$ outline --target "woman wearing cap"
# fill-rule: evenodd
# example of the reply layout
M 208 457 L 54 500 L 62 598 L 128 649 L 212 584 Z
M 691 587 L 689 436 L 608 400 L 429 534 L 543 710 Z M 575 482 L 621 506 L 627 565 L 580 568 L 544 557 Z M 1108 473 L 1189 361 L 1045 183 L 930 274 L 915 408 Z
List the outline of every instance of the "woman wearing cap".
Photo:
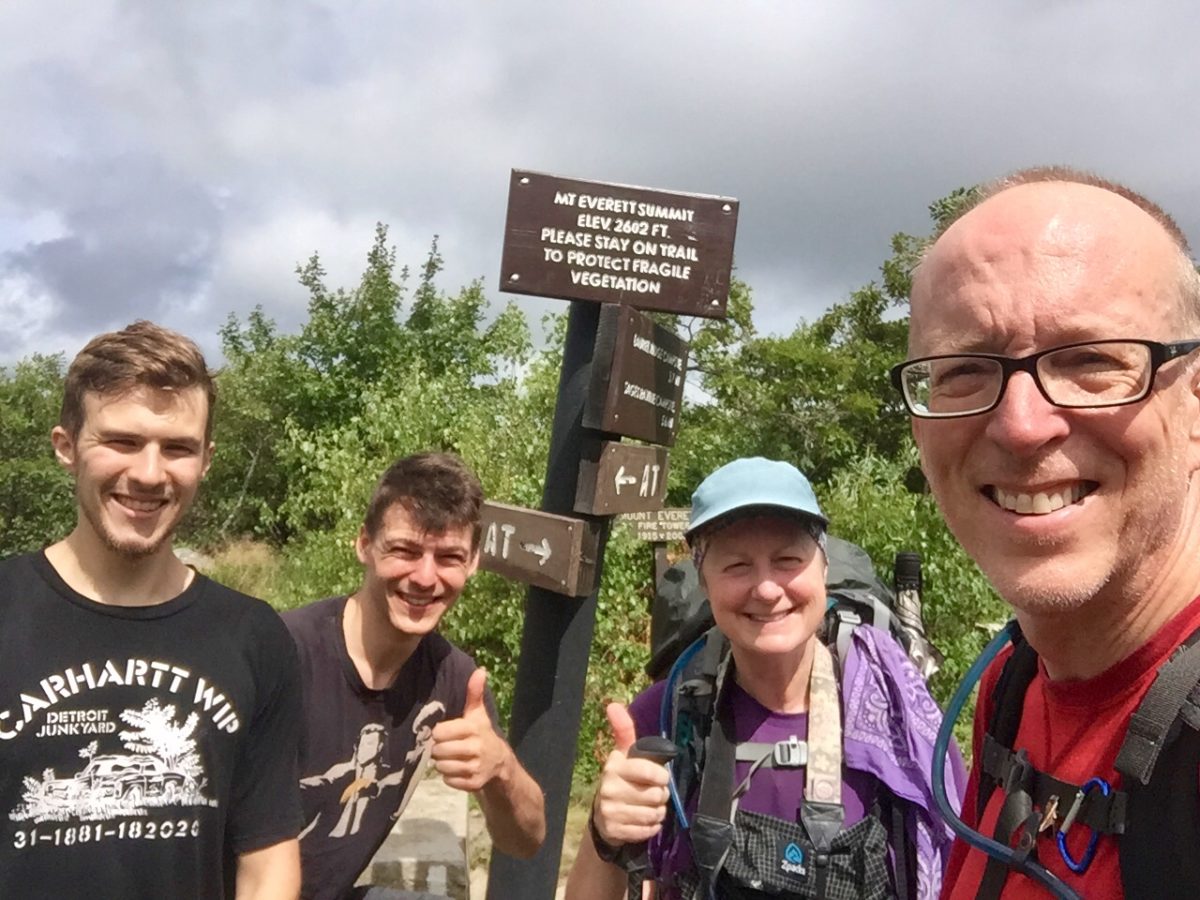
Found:
M 940 712 L 902 649 L 885 633 L 863 625 L 855 630 L 838 685 L 838 665 L 817 635 L 826 610 L 825 518 L 806 477 L 790 464 L 755 458 L 737 460 L 713 472 L 695 491 L 687 536 L 717 627 L 694 653 L 684 652 L 671 676 L 640 693 L 628 709 L 614 702 L 606 709 L 616 746 L 605 763 L 587 832 L 568 881 L 567 900 L 614 900 L 639 895 L 641 878 L 654 882 L 664 900 L 720 898 L 936 898 L 951 834 L 934 816 L 929 771 Z M 673 738 L 680 754 L 669 769 L 640 752 L 652 734 Z M 949 770 L 958 783 L 947 787 L 952 796 L 961 796 L 962 766 L 956 751 Z

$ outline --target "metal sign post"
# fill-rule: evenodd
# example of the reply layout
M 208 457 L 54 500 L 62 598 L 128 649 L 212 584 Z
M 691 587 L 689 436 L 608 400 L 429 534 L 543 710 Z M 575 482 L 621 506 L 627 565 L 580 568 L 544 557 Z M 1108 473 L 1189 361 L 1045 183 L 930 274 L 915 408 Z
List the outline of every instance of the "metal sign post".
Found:
M 531 860 L 520 860 L 493 850 L 488 879 L 487 900 L 522 898 L 551 900 L 555 894 L 590 650 L 594 629 L 599 578 L 593 578 L 585 596 L 574 598 L 534 585 L 528 591 L 509 736 L 518 758 L 544 791 L 547 834 L 540 851 Z M 544 511 L 563 514 L 572 513 L 585 441 L 582 419 L 600 306 L 576 301 L 570 307 L 542 506 Z M 596 573 L 602 568 L 610 518 L 585 519 L 593 531 Z
M 668 446 L 675 439 L 688 345 L 638 311 L 643 308 L 723 319 L 728 296 L 738 202 L 730 198 L 668 192 L 513 170 L 500 278 L 503 291 L 571 299 L 541 512 L 490 504 L 483 541 L 483 565 L 529 584 L 509 735 L 519 759 L 545 792 L 547 836 L 538 854 L 525 862 L 493 850 L 487 900 L 551 900 L 555 895 L 604 555 L 612 514 L 661 506 L 666 484 L 666 450 L 620 445 L 621 434 Z

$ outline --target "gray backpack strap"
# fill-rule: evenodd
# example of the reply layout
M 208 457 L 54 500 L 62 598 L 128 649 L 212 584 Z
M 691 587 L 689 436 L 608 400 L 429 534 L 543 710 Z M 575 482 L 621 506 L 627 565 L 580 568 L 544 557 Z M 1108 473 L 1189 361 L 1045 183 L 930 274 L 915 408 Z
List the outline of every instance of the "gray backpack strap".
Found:
M 836 607 L 834 611 L 836 632 L 834 643 L 836 660 L 839 666 L 843 666 L 848 655 L 853 633 L 856 628 L 862 624 L 862 618 L 854 611 L 845 607 Z

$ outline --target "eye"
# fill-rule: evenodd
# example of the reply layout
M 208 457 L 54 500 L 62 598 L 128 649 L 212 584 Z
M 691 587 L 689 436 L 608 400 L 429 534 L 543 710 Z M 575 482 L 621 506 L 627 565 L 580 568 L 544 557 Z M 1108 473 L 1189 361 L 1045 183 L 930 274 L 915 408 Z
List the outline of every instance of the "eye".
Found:
M 408 546 L 402 545 L 390 545 L 384 548 L 384 554 L 388 556 L 408 560 L 414 559 L 420 557 L 420 551 Z
M 944 386 L 957 384 L 964 381 L 990 375 L 994 370 L 994 366 L 984 361 L 967 358 L 961 358 L 937 367 L 931 372 L 932 381 L 935 386 Z

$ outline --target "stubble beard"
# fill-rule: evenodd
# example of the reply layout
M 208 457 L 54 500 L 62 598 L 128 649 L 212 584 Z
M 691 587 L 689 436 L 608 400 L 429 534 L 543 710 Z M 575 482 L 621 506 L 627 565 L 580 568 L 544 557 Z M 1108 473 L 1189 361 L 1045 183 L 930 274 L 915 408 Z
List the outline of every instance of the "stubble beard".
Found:
M 180 517 L 175 518 L 161 534 L 150 539 L 121 539 L 109 528 L 101 511 L 80 499 L 79 506 L 92 530 L 99 538 L 107 550 L 124 559 L 131 562 L 141 561 L 158 553 L 164 546 L 172 541 L 178 528 Z

